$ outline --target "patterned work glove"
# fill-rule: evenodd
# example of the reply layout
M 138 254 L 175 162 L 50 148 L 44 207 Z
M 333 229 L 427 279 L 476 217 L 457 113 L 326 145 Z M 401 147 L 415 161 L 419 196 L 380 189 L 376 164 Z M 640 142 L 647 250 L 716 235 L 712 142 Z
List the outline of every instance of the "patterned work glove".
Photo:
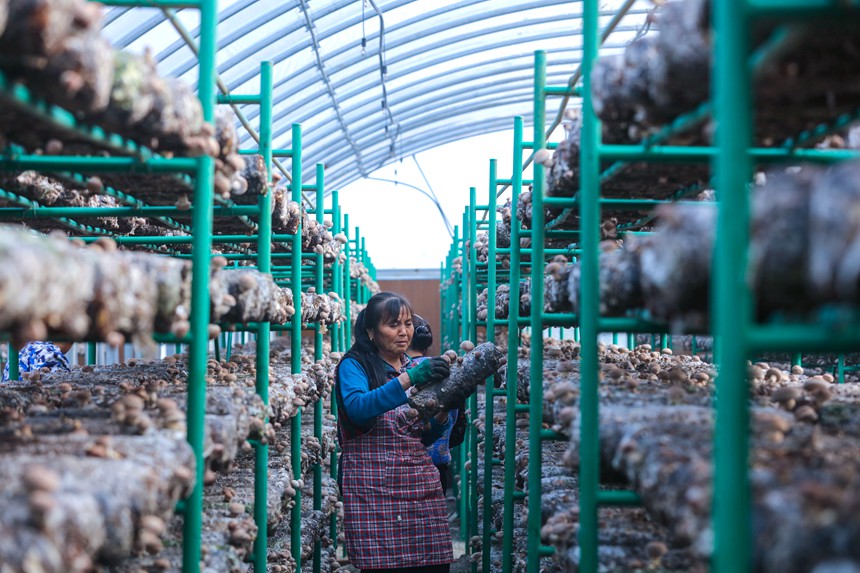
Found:
M 423 361 L 416 366 L 406 371 L 409 376 L 412 386 L 421 386 L 433 382 L 437 382 L 442 380 L 449 376 L 450 370 L 449 364 L 445 359 L 438 357 L 434 357 Z

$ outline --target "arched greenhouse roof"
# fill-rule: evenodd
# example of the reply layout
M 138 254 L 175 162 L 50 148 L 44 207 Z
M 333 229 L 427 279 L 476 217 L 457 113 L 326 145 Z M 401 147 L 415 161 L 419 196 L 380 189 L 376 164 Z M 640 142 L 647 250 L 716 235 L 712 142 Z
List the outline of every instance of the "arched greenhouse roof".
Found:
M 325 164 L 327 189 L 341 187 L 397 159 L 456 140 L 511 128 L 514 115 L 521 115 L 531 124 L 534 50 L 547 51 L 549 85 L 564 85 L 575 72 L 582 56 L 582 2 L 564 0 L 223 0 L 219 3 L 217 73 L 232 95 L 259 93 L 260 61 L 274 62 L 274 148 L 290 148 L 292 123 L 303 124 L 303 163 L 311 181 L 314 163 Z M 197 57 L 179 32 L 183 30 L 196 40 L 199 35 L 199 12 L 193 9 L 172 11 L 111 8 L 105 16 L 105 34 L 116 46 L 137 51 L 150 48 L 162 74 L 182 78 L 194 85 L 197 79 Z M 618 52 L 644 29 L 653 4 L 650 0 L 609 0 L 601 5 L 601 27 L 605 29 L 618 11 L 626 11 L 602 46 L 604 53 Z M 241 106 L 240 110 L 256 128 L 258 105 Z M 547 106 L 548 116 L 555 116 L 559 105 L 553 100 Z M 245 147 L 252 146 L 247 130 L 240 130 Z

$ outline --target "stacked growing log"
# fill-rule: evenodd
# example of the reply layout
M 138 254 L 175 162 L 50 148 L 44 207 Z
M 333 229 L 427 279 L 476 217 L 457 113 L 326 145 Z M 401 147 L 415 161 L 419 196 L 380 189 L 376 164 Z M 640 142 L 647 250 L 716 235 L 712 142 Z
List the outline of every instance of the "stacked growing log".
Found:
M 21 563 L 38 564 L 43 571 L 88 571 L 95 566 L 124 560 L 117 571 L 132 571 L 141 566 L 179 572 L 181 565 L 181 516 L 171 517 L 176 501 L 187 494 L 194 481 L 194 458 L 185 440 L 187 357 L 176 355 L 157 362 L 133 360 L 121 365 L 75 368 L 70 372 L 36 373 L 25 382 L 12 383 L 0 389 L 0 467 L 4 477 L 0 497 L 7 500 L 0 512 L 0 529 L 7 531 L 0 542 L 0 565 L 27 571 Z M 273 361 L 269 409 L 265 408 L 254 392 L 256 359 L 252 354 L 235 354 L 229 362 L 210 360 L 207 375 L 204 457 L 205 465 L 204 562 L 209 569 L 220 571 L 244 571 L 257 531 L 247 508 L 253 506 L 253 457 L 248 439 L 270 444 L 269 491 L 270 533 L 287 516 L 297 489 L 308 487 L 313 463 L 327 464 L 335 443 L 334 417 L 326 413 L 321 441 L 313 437 L 312 416 L 303 426 L 302 475 L 292 475 L 289 422 L 301 406 L 328 402 L 337 356 L 325 356 L 298 375 L 289 374 L 288 362 Z M 328 529 L 328 517 L 338 511 L 337 486 L 330 478 L 324 481 L 323 512 L 308 511 L 303 521 L 303 546 L 311 547 Z
M 84 340 L 103 340 L 116 344 L 128 339 L 148 345 L 154 332 L 172 333 L 181 336 L 188 333 L 191 289 L 191 266 L 189 261 L 155 255 L 117 250 L 115 243 L 107 239 L 94 243 L 91 248 L 78 248 L 63 237 L 49 237 L 3 227 L 0 231 L 0 257 L 4 258 L 6 273 L 0 273 L 0 290 L 3 294 L 0 328 L 10 331 L 18 342 L 44 339 L 48 336 Z M 215 258 L 210 276 L 211 319 L 216 322 L 245 322 L 266 321 L 284 324 L 294 312 L 291 292 L 276 286 L 271 276 L 249 269 L 224 269 L 225 260 Z M 343 304 L 335 295 L 305 294 L 303 320 L 330 325 L 344 321 Z
M 363 263 L 355 260 L 356 259 L 350 259 L 350 278 L 359 280 L 359 283 L 369 289 L 371 295 L 379 293 L 380 289 L 378 284 L 371 276 L 369 271 Z
M 838 561 L 858 563 L 860 558 L 849 545 L 841 546 L 838 540 L 857 531 L 856 517 L 846 510 L 855 503 L 849 492 L 855 491 L 858 475 L 851 412 L 856 410 L 856 389 L 831 386 L 832 378 L 811 378 L 774 369 L 765 363 L 750 367 L 753 407 L 753 506 L 757 571 L 806 571 Z M 707 365 L 690 357 L 668 357 L 640 347 L 632 351 L 606 349 L 601 411 L 600 447 L 603 464 L 622 474 L 641 495 L 650 514 L 669 527 L 677 542 L 686 544 L 701 561 L 708 558 L 711 548 L 710 528 L 712 419 L 712 383 Z M 577 464 L 578 416 L 574 416 L 570 427 L 571 443 L 567 461 Z M 575 393 L 570 393 L 573 407 L 576 403 Z
M 613 345 L 600 345 L 600 451 L 604 488 L 633 488 L 643 499 L 645 507 L 601 509 L 599 534 L 601 567 L 611 570 L 659 569 L 693 571 L 705 570 L 710 553 L 711 456 L 715 367 L 694 356 L 676 356 L 668 349 L 658 352 L 646 344 L 631 350 Z M 834 385 L 832 375 L 809 376 L 797 367 L 787 372 L 764 363 L 750 365 L 751 404 L 753 408 L 753 500 L 756 543 L 756 571 L 808 571 L 842 564 L 860 565 L 860 554 L 839 540 L 856 535 L 857 521 L 853 496 L 860 474 L 854 445 L 858 391 L 851 385 Z M 576 570 L 579 562 L 578 532 L 579 374 L 576 343 L 548 340 L 545 350 L 543 426 L 569 438 L 571 443 L 545 442 L 542 451 L 542 541 L 556 547 L 555 565 L 541 564 L 546 569 Z M 517 486 L 528 494 L 528 418 L 519 416 L 515 422 L 504 418 L 505 398 L 495 398 L 493 436 L 480 442 L 493 445 L 493 458 L 516 454 Z M 518 402 L 528 403 L 528 347 L 520 350 Z M 493 526 L 501 532 L 501 474 L 494 468 Z M 491 536 L 493 570 L 500 570 L 500 535 Z M 507 445 L 505 423 L 517 423 L 516 443 Z M 525 527 L 515 523 L 515 547 L 524 549 Z M 478 484 L 482 506 L 486 499 L 481 474 Z M 515 570 L 524 570 L 524 564 L 515 559 Z M 475 425 L 482 433 L 484 420 Z
M 766 318 L 776 312 L 799 316 L 827 304 L 851 305 L 860 302 L 860 257 L 860 235 L 854 225 L 842 215 L 860 200 L 860 162 L 844 162 L 828 169 L 809 166 L 765 173 L 753 193 L 749 273 L 759 317 Z M 601 252 L 599 256 L 600 288 L 600 313 L 605 316 L 620 316 L 631 310 L 644 309 L 652 319 L 686 331 L 706 329 L 708 322 L 711 264 L 716 226 L 716 209 L 711 203 L 667 205 L 658 210 L 659 223 L 651 235 L 629 239 L 622 248 Z M 559 257 L 545 266 L 545 311 L 579 313 L 580 265 Z M 501 319 L 507 317 L 509 305 L 509 285 L 499 285 L 494 314 Z M 530 309 L 531 280 L 525 278 L 520 285 L 520 316 L 527 316 Z M 487 313 L 487 292 L 478 297 L 478 316 L 483 319 Z

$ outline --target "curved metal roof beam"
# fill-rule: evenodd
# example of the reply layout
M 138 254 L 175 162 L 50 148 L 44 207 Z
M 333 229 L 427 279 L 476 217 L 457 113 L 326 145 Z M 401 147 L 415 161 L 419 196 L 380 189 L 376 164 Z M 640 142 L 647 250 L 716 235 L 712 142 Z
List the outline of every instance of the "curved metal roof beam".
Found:
M 421 128 L 409 132 L 409 137 L 402 140 L 399 156 L 411 155 L 411 150 L 407 148 L 406 142 L 415 139 L 419 139 L 427 133 L 432 133 L 436 131 L 447 131 L 450 126 L 444 125 L 446 121 L 458 116 L 484 110 L 504 107 L 499 105 L 497 100 L 490 99 L 483 101 L 476 101 L 465 107 L 461 105 L 434 116 L 434 121 L 421 124 Z M 387 142 L 378 138 L 377 141 L 368 141 L 363 144 L 363 149 L 367 164 L 371 164 L 370 158 L 381 152 L 388 153 Z M 530 90 L 526 90 L 525 95 L 507 100 L 503 106 L 508 108 L 532 102 L 532 94 Z M 322 146 L 309 145 L 306 150 L 308 158 L 314 156 L 318 151 L 318 147 L 331 149 L 332 145 Z M 337 159 L 324 158 L 315 160 L 330 164 L 336 163 Z M 384 162 L 369 169 L 371 171 L 378 169 Z M 377 150 L 380 144 L 384 145 L 384 149 Z M 344 153 L 339 152 L 338 158 Z
M 125 35 L 122 42 L 115 42 L 120 47 L 126 47 L 152 30 L 152 26 L 147 27 L 146 24 L 157 18 L 156 24 L 168 20 L 160 10 L 156 16 L 147 20 L 144 24 L 136 26 L 132 32 Z M 219 24 L 233 16 L 241 10 L 255 3 L 258 0 L 237 0 L 237 1 L 218 13 L 218 22 Z M 186 46 L 186 42 L 180 38 L 171 44 L 161 52 L 155 56 L 156 61 L 160 61 L 163 59 L 162 54 L 169 50 L 171 54 Z M 199 26 L 194 31 L 194 38 L 199 38 Z M 105 29 L 109 24 L 105 24 Z M 139 12 L 135 12 L 134 14 L 139 14 Z
M 443 144 L 455 142 L 473 136 L 484 135 L 513 129 L 513 117 L 496 119 L 482 122 L 477 122 L 451 128 L 445 136 L 438 133 L 434 136 L 425 137 L 415 141 L 408 141 L 409 149 L 409 155 L 427 150 Z M 326 165 L 327 194 L 335 188 L 341 188 L 359 179 L 358 172 L 352 169 L 339 167 L 341 160 Z M 530 122 L 525 125 L 530 127 Z
M 140 24 L 136 26 L 130 31 L 114 42 L 114 44 L 121 47 L 125 47 L 137 40 L 144 34 L 163 22 L 168 20 L 161 11 L 158 11 L 145 20 Z M 177 13 L 181 12 L 177 9 Z
M 457 6 L 441 8 L 403 22 L 389 30 L 388 34 L 396 39 L 386 41 L 388 52 L 420 39 L 475 23 L 490 17 L 507 15 L 544 6 L 569 3 L 569 0 L 540 0 L 529 3 L 492 11 L 487 13 L 471 13 L 458 20 L 449 20 L 439 25 L 427 27 L 428 20 L 435 14 L 449 14 L 453 11 L 478 2 L 467 2 Z M 331 68 L 330 73 L 335 74 L 359 64 L 365 58 L 360 53 Z M 345 44 L 326 56 L 331 60 L 355 48 L 355 46 Z M 262 41 L 254 46 L 254 52 L 258 51 L 271 43 L 271 41 Z M 286 78 L 273 85 L 274 91 L 289 82 Z M 420 27 L 420 33 L 409 33 L 404 30 L 412 26 Z M 255 76 L 246 74 L 239 79 L 238 86 Z M 535 21 L 514 23 L 516 27 L 534 25 Z M 398 58 L 389 58 L 389 67 L 405 58 L 402 56 Z M 270 59 L 276 64 L 285 58 L 280 54 Z M 372 33 L 366 37 L 369 42 L 377 38 L 378 34 Z M 543 18 L 544 24 L 557 20 L 557 18 Z M 475 38 L 486 34 L 480 31 L 471 35 Z M 328 31 L 320 34 L 320 40 L 329 36 Z M 230 90 L 235 89 L 237 83 L 230 83 Z M 241 64 L 234 61 L 230 67 Z M 399 6 L 389 6 L 388 10 Z M 576 18 L 568 18 L 582 20 L 580 16 Z M 298 70 L 298 74 L 305 70 Z M 397 39 L 402 32 L 403 36 Z M 508 23 L 508 29 L 512 26 Z
M 536 22 L 535 21 L 521 22 L 484 29 L 479 33 L 466 34 L 447 41 L 444 48 L 449 48 L 452 44 L 499 32 L 508 31 L 512 28 L 531 26 Z M 297 88 L 289 84 L 286 78 L 273 86 L 273 93 L 277 94 L 279 90 L 288 89 L 287 95 L 306 88 L 307 84 L 302 84 Z M 565 29 L 556 31 L 551 35 L 545 37 L 557 38 L 581 35 L 581 31 Z M 360 58 L 353 59 L 332 69 L 333 74 L 343 71 L 360 62 Z M 338 82 L 339 86 L 349 83 L 365 75 L 362 73 L 351 76 L 343 81 Z M 616 31 L 626 31 L 630 32 L 639 30 L 640 25 L 619 27 Z M 412 52 L 396 57 L 390 62 L 397 63 L 413 56 Z M 627 15 L 634 16 L 647 15 L 649 11 L 642 10 L 638 11 L 632 11 Z M 392 78 L 398 78 L 405 75 L 402 71 L 395 68 L 392 72 Z M 601 17 L 611 17 L 615 13 L 611 11 L 605 11 L 601 13 Z M 296 71 L 296 75 L 302 73 L 310 67 L 306 66 Z M 579 22 L 579 18 L 572 17 L 568 19 Z M 284 98 L 276 96 L 274 101 L 279 101 Z M 423 50 L 422 55 L 427 53 L 432 50 Z M 536 36 L 544 40 L 544 34 Z M 328 59 L 334 58 L 336 54 L 331 54 Z M 473 22 L 466 22 L 461 25 L 467 25 Z M 522 43 L 522 40 L 509 44 Z M 547 20 L 557 22 L 556 18 Z M 419 68 L 427 67 L 422 64 Z
M 219 14 L 218 25 L 247 10 L 253 10 L 258 0 L 239 0 Z M 227 47 L 256 27 L 258 21 L 263 17 L 251 21 L 223 39 L 218 38 L 218 50 Z M 172 55 L 186 44 L 180 40 L 171 44 L 156 56 L 157 61 L 163 61 Z M 285 3 L 266 14 L 271 18 L 278 17 L 298 7 L 293 3 Z M 340 0 L 340 3 L 327 5 L 323 15 L 328 15 L 353 3 L 351 0 Z M 300 30 L 303 26 L 303 22 L 297 21 L 286 30 L 285 34 Z M 197 42 L 201 36 L 199 26 L 189 33 Z M 185 62 L 190 62 L 192 66 L 196 63 L 196 59 L 190 59 Z
M 435 97 L 425 98 L 422 102 L 411 107 L 409 117 L 401 116 L 401 129 L 405 132 L 412 128 L 423 125 L 419 119 L 425 115 L 439 109 L 443 109 L 447 106 L 465 103 L 474 99 L 495 96 L 500 105 L 506 105 L 508 96 L 523 93 L 533 93 L 534 89 L 532 78 L 524 75 L 523 81 L 519 86 L 509 87 L 501 92 L 496 86 L 486 86 L 482 88 L 467 87 L 454 90 L 443 96 L 439 95 Z M 361 128 L 354 127 L 351 131 L 353 137 L 361 146 L 362 140 L 373 135 L 375 125 L 371 122 L 366 122 L 365 126 Z M 566 72 L 553 75 L 547 75 L 555 80 L 562 80 L 570 77 Z
M 569 36 L 556 31 L 536 35 L 519 37 L 514 41 L 501 39 L 496 42 L 473 47 L 456 52 L 448 52 L 444 55 L 430 62 L 418 63 L 411 68 L 409 73 L 419 70 L 423 67 L 447 62 L 454 59 L 492 50 L 515 43 L 525 43 L 538 42 L 542 40 Z M 314 93 L 292 106 L 277 110 L 273 115 L 273 132 L 276 136 L 284 130 L 284 120 L 288 121 L 287 128 L 295 121 L 301 122 L 307 117 L 312 117 L 326 107 L 317 107 L 314 111 L 303 117 L 296 117 L 295 109 L 318 99 L 320 93 Z M 350 93 L 345 98 L 355 94 L 359 94 L 365 90 L 362 88 Z
M 411 110 L 416 100 L 426 99 L 428 95 L 453 87 L 467 87 L 467 89 L 460 89 L 456 92 L 468 95 L 469 89 L 475 89 L 472 85 L 477 82 L 479 88 L 483 86 L 482 81 L 488 78 L 499 78 L 499 81 L 528 81 L 529 85 L 532 85 L 533 72 L 527 75 L 510 78 L 508 74 L 533 71 L 533 56 L 526 62 L 509 68 L 503 71 L 485 69 L 478 73 L 474 73 L 465 77 L 453 77 L 448 81 L 423 86 L 421 81 L 414 83 L 415 87 L 407 91 L 398 90 L 392 93 L 391 104 L 392 108 L 409 104 Z M 359 122 L 368 115 L 369 109 L 375 102 L 371 100 L 355 106 L 350 106 L 351 108 L 347 115 L 348 120 L 354 119 Z M 553 81 L 558 81 L 557 76 L 562 75 L 566 81 L 571 75 L 570 71 L 566 69 L 561 71 L 557 69 L 569 63 L 580 64 L 579 60 L 574 59 L 563 61 L 557 61 L 547 72 L 554 77 Z M 504 91 L 493 87 L 500 95 L 504 95 Z M 345 102 L 345 98 L 340 99 L 341 103 Z M 618 49 L 624 45 L 617 45 Z M 605 46 L 609 49 L 613 46 Z
M 489 60 L 485 60 L 461 67 L 451 73 L 441 73 L 423 78 L 401 86 L 392 92 L 392 102 L 398 94 L 409 92 L 411 94 L 416 92 L 425 93 L 428 84 L 441 79 L 445 79 L 458 82 L 456 74 L 476 69 L 485 70 L 490 66 L 498 64 L 509 64 L 516 61 L 523 60 L 523 67 L 533 67 L 534 56 L 532 52 L 505 57 L 501 57 Z M 308 113 L 309 117 L 326 109 L 319 102 L 318 98 L 309 96 L 302 99 L 299 105 L 292 105 L 289 111 L 296 112 L 306 105 L 317 104 L 315 108 Z M 345 100 L 367 94 L 366 90 L 362 88 L 354 90 L 342 97 Z M 357 105 L 361 107 L 377 105 L 379 99 L 374 96 L 369 96 L 361 103 Z M 555 60 L 552 65 L 566 65 L 579 62 L 579 60 L 570 59 L 561 61 Z M 275 121 L 282 119 L 285 112 L 279 112 Z M 572 49 L 571 52 L 581 54 L 582 49 Z M 255 117 L 259 112 L 250 114 L 250 117 Z M 489 72 L 485 72 L 484 76 L 493 75 Z M 465 78 L 472 79 L 473 75 Z M 418 67 L 416 71 L 424 68 Z M 563 52 L 554 52 L 558 54 Z
M 108 10 L 104 17 L 102 26 L 105 27 L 109 25 L 113 22 L 117 20 L 127 13 L 131 9 L 126 7 L 113 7 Z
M 324 105 L 318 104 L 315 108 L 297 118 L 294 110 L 289 108 L 278 110 L 273 116 L 273 133 L 278 134 L 285 129 L 284 121 L 288 118 L 294 121 L 302 122 L 307 118 L 312 118 L 326 109 Z M 320 94 L 315 94 L 314 98 L 308 98 L 308 103 L 317 102 Z M 623 47 L 626 44 L 615 44 L 605 47 L 614 49 Z M 472 52 L 478 52 L 482 50 L 476 49 L 474 50 L 468 50 L 466 55 L 471 55 Z M 339 100 L 345 102 L 349 96 L 345 95 Z M 399 91 L 393 91 L 392 97 L 397 95 Z M 371 106 L 376 100 L 370 99 Z M 322 136 L 326 136 L 330 133 L 326 132 Z M 501 44 L 508 43 L 501 40 Z M 287 127 L 293 123 L 290 121 Z M 556 66 L 552 65 L 549 70 Z M 530 39 L 526 39 L 523 41 L 530 41 Z M 486 49 L 493 49 L 493 47 L 489 47 Z M 366 106 L 369 104 L 365 103 L 362 105 Z M 417 70 L 421 66 L 416 66 Z
M 344 121 L 340 104 L 332 86 L 331 82 L 324 64 L 324 60 L 320 52 L 318 41 L 316 35 L 314 21 L 312 17 L 306 0 L 299 0 L 301 5 L 301 10 L 304 16 L 307 30 L 311 38 L 313 45 L 313 51 L 317 62 L 318 72 L 325 86 L 333 109 L 342 133 L 344 137 L 351 146 L 360 170 L 364 173 L 361 150 L 354 141 L 350 133 L 349 125 Z
M 391 78 L 405 77 L 428 67 L 446 63 L 456 59 L 517 44 L 539 42 L 544 40 L 569 37 L 573 35 L 578 36 L 579 32 L 572 34 L 567 30 L 555 30 L 527 36 L 523 36 L 512 39 L 508 38 L 502 38 L 494 42 L 473 47 L 458 51 L 451 51 L 452 44 L 446 45 L 447 51 L 440 57 L 427 61 L 421 61 L 403 70 L 393 70 Z M 315 92 L 307 96 L 290 107 L 277 111 L 273 116 L 273 126 L 277 126 L 278 122 L 289 116 L 294 117 L 294 110 L 310 102 L 318 100 L 320 94 Z M 273 97 L 273 107 L 278 107 L 280 103 L 300 92 L 315 85 L 311 80 L 297 86 L 293 86 L 288 92 Z M 338 82 L 336 87 L 340 88 L 366 76 L 367 72 L 362 70 Z M 357 95 L 365 94 L 368 89 L 364 86 L 360 86 L 342 97 L 340 101 L 345 101 Z M 618 31 L 633 32 L 639 28 L 631 25 L 631 27 L 620 27 Z M 252 109 L 248 117 L 253 117 L 259 112 Z
M 228 60 L 220 64 L 216 70 L 221 74 L 225 74 L 235 67 L 243 64 L 263 49 L 276 42 L 285 35 L 282 31 L 270 35 L 245 49 Z M 329 28 L 318 33 L 318 40 L 322 42 L 334 35 L 359 24 L 362 20 L 359 12 L 353 18 L 341 21 Z M 267 59 L 275 65 L 295 55 L 304 49 L 310 47 L 310 41 L 295 44 Z M 228 88 L 232 91 L 244 83 L 249 81 L 258 75 L 258 71 L 250 70 L 228 84 Z M 393 9 L 413 3 L 418 0 L 397 0 L 386 8 Z M 371 33 L 367 38 L 368 42 L 377 38 L 378 34 Z M 348 45 L 340 48 L 340 50 L 354 49 L 354 45 Z M 296 72 L 301 73 L 315 66 L 311 65 Z M 282 85 L 287 79 L 279 81 L 278 85 Z M 183 73 L 189 71 L 190 67 L 185 67 Z M 297 30 L 291 29 L 289 34 Z M 330 53 L 327 58 L 333 57 Z M 194 62 L 189 62 L 193 66 Z
M 496 94 L 502 104 L 512 89 L 523 90 L 533 90 L 533 77 L 530 73 L 514 77 L 503 76 L 497 76 L 509 86 L 502 90 L 495 86 L 487 86 L 484 77 L 477 77 L 469 81 L 455 82 L 441 88 L 435 87 L 431 90 L 427 90 L 422 97 L 417 97 L 409 100 L 408 114 L 398 112 L 403 130 L 408 128 L 409 119 L 426 109 L 441 105 L 450 100 L 458 100 L 467 101 L 472 98 L 489 94 Z M 360 139 L 366 136 L 378 127 L 378 121 L 371 116 L 364 114 L 352 124 L 351 132 L 354 138 Z M 569 72 L 565 71 L 548 74 L 554 82 L 559 83 L 569 78 Z M 327 138 L 331 135 L 336 134 L 337 130 L 329 129 L 324 132 L 315 131 L 311 135 L 314 140 Z M 519 71 L 532 71 L 530 66 Z M 436 93 L 448 89 L 444 94 Z M 519 70 L 512 70 L 512 73 Z M 510 87 L 515 84 L 515 88 Z

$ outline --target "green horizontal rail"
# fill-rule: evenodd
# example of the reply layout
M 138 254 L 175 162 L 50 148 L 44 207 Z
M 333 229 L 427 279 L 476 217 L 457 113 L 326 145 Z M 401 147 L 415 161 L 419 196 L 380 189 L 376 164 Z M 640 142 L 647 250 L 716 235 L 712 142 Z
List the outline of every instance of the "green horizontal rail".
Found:
M 552 150 L 558 148 L 558 143 L 554 142 L 549 142 L 540 148 L 544 149 L 548 149 Z M 522 146 L 525 149 L 534 149 L 535 147 L 532 142 L 524 142 Z M 523 183 L 527 183 L 524 180 Z
M 576 229 L 569 229 L 565 230 L 545 230 L 545 237 L 550 238 L 578 238 L 580 234 L 580 230 Z M 529 228 L 520 229 L 520 235 L 528 236 L 533 234 L 533 229 Z
M 649 146 L 637 145 L 612 145 L 604 144 L 597 147 L 602 159 L 613 160 L 667 162 L 704 162 L 713 159 L 718 153 L 718 148 L 709 146 L 696 146 L 690 147 L 667 145 Z M 774 162 L 790 160 L 830 163 L 860 158 L 860 150 L 837 149 L 831 150 L 806 149 L 768 148 L 749 148 L 749 155 L 755 160 L 761 162 Z
M 825 18 L 839 18 L 847 16 L 860 17 L 860 2 L 855 0 L 748 0 L 748 6 L 749 14 L 754 17 L 788 19 L 805 19 L 810 17 Z
M 543 254 L 548 255 L 556 255 L 575 254 L 576 249 L 572 248 L 546 248 L 542 250 Z M 520 248 L 516 250 L 522 255 L 530 255 L 533 253 L 533 249 L 529 248 Z M 511 254 L 511 249 L 509 248 L 497 248 L 497 254 Z
M 542 321 L 544 325 L 553 326 L 573 326 L 577 324 L 577 319 L 575 314 L 548 314 L 543 316 Z M 517 322 L 518 326 L 530 326 L 530 318 L 526 317 L 519 317 Z M 486 321 L 477 321 L 477 326 L 486 326 Z
M 597 501 L 600 506 L 633 507 L 639 506 L 643 503 L 640 497 L 636 492 L 629 490 L 601 490 L 597 492 Z
M 598 319 L 598 332 L 623 332 L 646 333 L 669 333 L 669 328 L 667 324 L 659 323 L 640 318 L 628 317 L 602 317 Z M 694 335 L 699 333 L 690 333 Z
M 0 219 L 26 219 L 49 218 L 73 216 L 80 217 L 150 217 L 176 215 L 187 212 L 189 216 L 194 207 L 182 210 L 172 206 L 148 206 L 144 207 L 45 207 L 23 208 L 0 208 Z M 213 212 L 215 217 L 229 217 L 241 215 L 255 215 L 259 213 L 259 208 L 251 205 L 228 207 L 214 207 Z M 177 237 L 178 240 L 186 237 Z
M 256 104 L 260 103 L 261 97 L 259 94 L 249 95 L 237 95 L 217 94 L 217 103 L 222 104 Z
M 832 325 L 823 323 L 805 325 L 783 324 L 770 324 L 751 327 L 748 334 L 749 348 L 752 353 L 777 351 L 790 352 L 848 352 L 860 350 L 860 324 L 856 323 L 848 325 Z
M 191 236 L 117 236 L 112 238 L 117 244 L 126 245 L 139 245 L 143 244 L 168 245 L 174 245 L 189 244 L 193 241 Z M 259 239 L 257 234 L 251 235 L 232 234 L 230 235 L 213 235 L 212 240 L 213 243 L 234 243 L 255 242 Z M 100 237 L 84 236 L 70 237 L 70 239 L 83 241 L 87 243 L 97 241 Z M 276 242 L 285 242 L 293 235 L 274 234 L 271 239 Z M 2 217 L 2 209 L 0 209 L 0 217 Z
M 80 125 L 72 113 L 59 107 L 49 104 L 42 99 L 37 97 L 24 86 L 0 72 L 0 91 L 5 98 L 14 100 L 20 104 L 27 106 L 28 112 L 41 116 L 45 121 L 50 122 L 58 126 L 77 130 L 82 138 L 128 152 L 146 155 L 152 155 L 151 151 L 130 140 L 116 134 L 108 133 L 98 126 Z
M 227 253 L 225 254 L 213 254 L 212 257 L 222 257 L 229 261 L 252 260 L 256 260 L 256 254 L 249 254 Z M 276 252 L 271 254 L 272 259 L 288 259 L 292 257 L 292 252 Z M 314 253 L 302 253 L 302 258 L 313 258 Z M 191 255 L 183 253 L 177 257 L 181 258 L 190 258 Z
M 560 433 L 553 430 L 545 429 L 541 431 L 540 436 L 541 439 L 547 441 L 569 441 L 568 437 Z
M 273 157 L 292 157 L 292 151 L 287 149 L 278 149 L 272 151 Z M 260 153 L 258 149 L 242 149 L 238 151 L 240 155 L 259 155 Z
M 154 157 L 147 159 L 131 157 L 58 156 L 32 155 L 33 154 L 9 155 L 0 155 L 0 169 L 18 171 L 22 170 L 53 171 L 125 172 L 139 174 L 172 173 L 180 172 L 191 173 L 197 169 L 198 158 L 170 158 Z
M 548 86 L 543 88 L 543 92 L 547 95 L 560 96 L 577 96 L 581 94 L 581 87 L 577 86 L 572 89 L 566 86 Z
M 636 199 L 604 198 L 600 198 L 599 203 L 604 209 L 650 210 L 661 205 L 678 203 L 678 201 L 666 200 Z M 544 199 L 544 204 L 549 207 L 577 207 L 579 203 L 578 198 L 568 197 L 548 197 Z M 713 206 L 713 203 L 698 201 L 691 201 L 684 204 L 697 205 L 709 205 Z
M 256 322 L 250 322 L 246 324 L 233 323 L 221 326 L 224 332 L 257 332 L 262 323 Z M 267 323 L 271 331 L 291 331 L 292 327 L 292 323 L 279 324 L 273 323 Z
M 198 0 L 183 0 L 179 1 L 175 0 L 98 0 L 99 3 L 107 6 L 126 7 L 151 8 L 165 8 L 188 9 L 197 9 L 201 7 L 201 2 Z

